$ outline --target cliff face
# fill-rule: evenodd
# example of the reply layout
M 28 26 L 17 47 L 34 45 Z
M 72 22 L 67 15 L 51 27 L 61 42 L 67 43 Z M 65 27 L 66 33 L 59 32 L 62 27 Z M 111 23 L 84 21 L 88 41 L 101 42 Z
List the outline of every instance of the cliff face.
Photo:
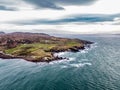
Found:
M 62 52 L 67 51 L 78 52 L 80 48 L 81 49 L 84 49 L 86 44 L 92 44 L 92 42 L 78 39 L 73 39 L 63 38 L 51 36 L 47 34 L 39 33 L 25 33 L 17 32 L 15 33 L 5 34 L 1 34 L 0 37 L 0 51 L 4 52 L 2 53 L 0 53 L 0 57 L 3 58 L 22 58 L 26 60 L 35 62 L 42 61 L 51 61 L 57 59 L 63 59 L 60 57 L 55 57 L 53 54 L 57 52 Z

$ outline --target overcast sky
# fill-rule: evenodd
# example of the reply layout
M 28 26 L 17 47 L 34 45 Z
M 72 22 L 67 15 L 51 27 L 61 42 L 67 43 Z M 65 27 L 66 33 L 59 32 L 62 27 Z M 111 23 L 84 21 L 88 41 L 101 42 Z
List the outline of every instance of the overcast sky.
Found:
M 9 32 L 37 32 L 56 33 L 66 33 L 88 34 L 92 34 L 96 33 L 101 34 L 103 33 L 110 34 L 120 33 L 120 0 L 0 0 L 0 31 Z

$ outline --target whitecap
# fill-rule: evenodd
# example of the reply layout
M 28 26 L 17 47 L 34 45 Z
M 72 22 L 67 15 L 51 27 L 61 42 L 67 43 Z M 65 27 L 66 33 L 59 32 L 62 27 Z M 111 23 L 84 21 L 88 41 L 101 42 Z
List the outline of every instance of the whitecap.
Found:
M 93 43 L 95 44 L 91 44 L 90 47 L 91 48 L 85 47 L 85 49 L 84 50 L 80 50 L 79 49 L 80 53 L 84 53 L 82 54 L 87 53 L 91 50 L 97 47 L 97 43 Z
M 78 60 L 79 63 L 83 62 L 81 63 L 85 62 L 83 63 L 90 61 L 87 59 L 82 59 Z
M 58 52 L 60 53 L 55 53 L 54 56 L 60 56 L 65 55 L 66 52 Z
M 82 50 L 79 52 L 84 53 L 88 53 L 88 51 L 86 50 Z
M 86 65 L 92 66 L 91 65 L 93 64 L 89 63 L 80 63 L 78 64 L 71 64 L 72 67 L 76 67 L 76 68 L 85 66 Z
M 96 48 L 98 43 L 95 43 L 91 45 L 91 49 Z
M 69 61 L 66 59 L 61 59 L 63 60 L 58 60 L 50 62 L 49 64 L 58 64 Z
M 70 57 L 68 61 L 72 61 L 76 59 L 72 57 L 71 58 Z
M 69 66 L 61 66 L 61 68 L 67 68 Z

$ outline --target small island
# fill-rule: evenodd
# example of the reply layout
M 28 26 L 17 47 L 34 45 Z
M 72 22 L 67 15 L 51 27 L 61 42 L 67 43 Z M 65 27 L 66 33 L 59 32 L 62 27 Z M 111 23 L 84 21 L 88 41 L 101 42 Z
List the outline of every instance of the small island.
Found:
M 87 40 L 74 39 L 64 38 L 51 36 L 47 34 L 41 33 L 31 33 L 15 32 L 13 33 L 9 33 L 5 34 L 5 33 L 0 34 L 0 58 L 5 59 L 13 59 L 18 58 L 33 62 L 50 62 L 50 61 L 66 59 L 66 58 L 53 55 L 56 53 L 68 51 L 73 52 L 79 52 L 79 50 L 84 50 L 86 46 L 90 47 L 88 46 L 94 42 L 86 41 Z

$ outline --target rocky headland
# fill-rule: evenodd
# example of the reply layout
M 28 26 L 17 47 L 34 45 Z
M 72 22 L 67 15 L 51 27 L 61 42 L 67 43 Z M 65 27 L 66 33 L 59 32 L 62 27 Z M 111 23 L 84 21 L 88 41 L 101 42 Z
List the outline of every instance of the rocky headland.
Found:
M 64 38 L 51 36 L 47 34 L 41 33 L 30 33 L 14 32 L 16 33 L 0 34 L 0 58 L 7 59 L 13 59 L 18 58 L 33 62 L 48 62 L 56 60 L 69 59 L 67 58 L 57 56 L 53 55 L 56 53 L 68 51 L 73 52 L 79 52 L 79 50 L 84 50 L 86 46 L 89 47 L 90 47 L 90 44 L 94 43 L 86 40 L 74 39 Z

